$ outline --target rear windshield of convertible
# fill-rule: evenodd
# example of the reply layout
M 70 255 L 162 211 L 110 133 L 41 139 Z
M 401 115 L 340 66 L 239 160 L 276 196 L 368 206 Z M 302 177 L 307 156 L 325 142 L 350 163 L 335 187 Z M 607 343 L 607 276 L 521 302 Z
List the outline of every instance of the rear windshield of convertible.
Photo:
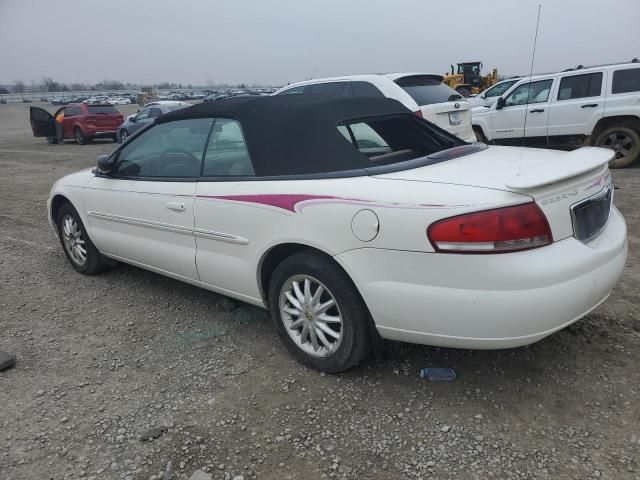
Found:
M 412 114 L 386 117 L 374 117 L 367 119 L 354 120 L 338 124 L 337 129 L 348 142 L 361 154 L 367 158 L 371 167 L 395 164 L 428 156 L 464 144 L 457 138 L 433 128 L 416 118 Z

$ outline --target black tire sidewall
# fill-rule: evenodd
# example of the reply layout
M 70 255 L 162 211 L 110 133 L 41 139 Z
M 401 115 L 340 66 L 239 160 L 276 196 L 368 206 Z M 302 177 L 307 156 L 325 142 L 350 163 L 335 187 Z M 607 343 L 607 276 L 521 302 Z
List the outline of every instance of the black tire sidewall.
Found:
M 481 143 L 487 143 L 487 140 L 481 127 L 474 127 L 473 130 L 475 136 L 477 141 Z
M 76 141 L 79 145 L 85 145 L 87 142 L 86 138 L 82 131 L 79 127 L 75 127 L 74 130 L 74 137 Z
M 58 234 L 60 242 L 66 257 L 73 268 L 78 272 L 89 275 L 96 273 L 102 269 L 102 260 L 101 255 L 92 242 L 79 215 L 74 207 L 69 202 L 60 207 L 57 214 L 56 223 L 58 230 Z M 80 227 L 85 244 L 87 255 L 87 261 L 81 266 L 77 265 L 70 256 L 64 243 L 62 228 L 62 220 L 66 214 L 72 216 Z
M 368 312 L 353 283 L 345 273 L 332 261 L 312 253 L 300 253 L 286 259 L 275 269 L 270 281 L 268 295 L 271 315 L 280 337 L 292 354 L 302 363 L 314 369 L 328 373 L 334 373 L 346 370 L 359 362 L 369 351 Z M 289 335 L 280 316 L 279 305 L 279 299 L 282 285 L 294 275 L 310 275 L 321 282 L 330 291 L 337 303 L 342 317 L 342 340 L 337 350 L 330 357 L 315 357 L 301 350 Z
M 623 132 L 631 137 L 634 142 L 633 153 L 622 162 L 618 159 L 612 160 L 609 164 L 609 168 L 624 168 L 630 165 L 637 160 L 640 155 L 640 133 L 633 128 L 625 125 L 616 126 L 607 128 L 598 135 L 594 144 L 603 148 L 609 148 L 601 145 L 605 138 L 615 132 Z
M 128 131 L 124 129 L 120 131 L 119 139 L 119 143 L 124 143 L 124 142 L 129 135 Z M 125 136 L 123 138 L 123 134 L 124 132 Z

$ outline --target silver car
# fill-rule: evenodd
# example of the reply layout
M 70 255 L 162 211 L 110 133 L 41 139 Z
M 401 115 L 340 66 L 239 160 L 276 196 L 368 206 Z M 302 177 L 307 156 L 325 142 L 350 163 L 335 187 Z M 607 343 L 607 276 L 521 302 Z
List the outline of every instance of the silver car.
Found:
M 135 114 L 128 117 L 126 121 L 118 128 L 117 135 L 117 139 L 119 143 L 123 142 L 133 133 L 145 125 L 161 115 L 169 112 L 191 106 L 190 103 L 178 101 L 155 101 L 147 104 Z

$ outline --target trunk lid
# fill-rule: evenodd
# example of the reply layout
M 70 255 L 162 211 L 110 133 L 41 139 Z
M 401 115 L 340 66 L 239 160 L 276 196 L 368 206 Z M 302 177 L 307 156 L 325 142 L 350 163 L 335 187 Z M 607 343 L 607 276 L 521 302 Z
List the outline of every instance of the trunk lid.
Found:
M 613 158 L 613 152 L 602 148 L 586 147 L 570 152 L 524 148 L 502 147 L 493 146 L 479 152 L 425 167 L 375 176 L 384 179 L 464 185 L 519 193 L 533 198 L 543 211 L 550 225 L 554 240 L 559 240 L 574 235 L 574 228 L 572 216 L 572 207 L 611 188 L 611 176 L 608 169 L 608 162 Z
M 452 101 L 443 103 L 426 105 L 420 105 L 420 110 L 424 119 L 455 135 L 465 139 L 469 138 L 473 134 L 471 126 L 471 112 L 469 104 L 464 101 Z

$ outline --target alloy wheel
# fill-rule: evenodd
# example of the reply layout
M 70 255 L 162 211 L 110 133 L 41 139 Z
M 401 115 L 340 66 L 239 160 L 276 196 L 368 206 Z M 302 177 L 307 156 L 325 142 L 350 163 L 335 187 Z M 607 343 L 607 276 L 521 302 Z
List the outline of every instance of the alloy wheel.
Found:
M 326 286 L 316 279 L 307 275 L 296 275 L 287 280 L 281 288 L 279 300 L 280 317 L 288 334 L 298 347 L 306 353 L 319 357 L 327 357 L 334 353 L 338 348 L 343 338 L 342 317 L 339 307 L 333 295 Z
M 127 130 L 122 130 L 120 134 L 120 142 L 123 143 L 125 142 L 129 135 Z
M 82 234 L 82 230 L 74 218 L 70 215 L 65 215 L 62 220 L 61 224 L 62 228 L 62 232 L 61 232 L 65 248 L 71 259 L 75 264 L 81 267 L 87 262 L 87 253 L 84 239 Z
M 603 139 L 602 139 L 599 146 L 612 149 L 616 152 L 616 159 L 625 158 L 629 156 L 634 147 L 633 137 L 622 131 L 613 131 Z

